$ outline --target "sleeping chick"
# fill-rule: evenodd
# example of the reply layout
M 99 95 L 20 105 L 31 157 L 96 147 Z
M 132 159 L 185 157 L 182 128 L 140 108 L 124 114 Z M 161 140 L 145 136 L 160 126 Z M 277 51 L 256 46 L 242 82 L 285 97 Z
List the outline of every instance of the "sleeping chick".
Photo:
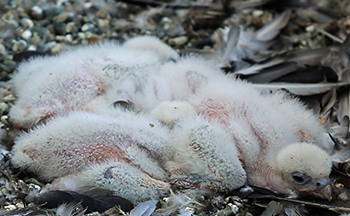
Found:
M 328 176 L 331 170 L 331 161 L 329 155 L 319 147 L 313 144 L 307 143 L 292 143 L 298 140 L 298 133 L 287 135 L 288 131 L 282 130 L 278 131 L 270 122 L 265 130 L 258 125 L 251 125 L 254 120 L 254 114 L 263 114 L 258 108 L 254 113 L 249 113 L 256 108 L 250 108 L 240 103 L 248 100 L 240 101 L 236 99 L 235 103 L 230 106 L 238 106 L 230 113 L 229 101 L 223 106 L 213 100 L 200 109 L 207 109 L 203 115 L 212 119 L 211 124 L 204 118 L 193 113 L 194 108 L 189 102 L 183 101 L 163 102 L 152 111 L 157 118 L 172 127 L 172 134 L 174 159 L 166 163 L 172 179 L 178 185 L 185 187 L 210 188 L 221 192 L 238 188 L 245 183 L 245 172 L 247 172 L 249 184 L 265 188 L 290 196 L 315 196 L 320 198 L 329 199 L 331 195 Z M 291 139 L 291 143 L 282 143 L 283 138 Z M 241 83 L 236 83 L 237 86 L 249 88 Z M 217 124 L 225 124 L 227 131 Z M 273 118 L 277 118 L 282 114 L 277 113 Z M 220 119 L 218 115 L 224 115 L 225 119 Z M 293 129 L 293 121 L 289 126 Z M 244 171 L 239 161 L 243 163 Z M 257 106 L 257 104 L 248 104 L 252 106 Z M 310 154 L 314 155 L 310 161 Z M 301 142 L 305 137 L 300 137 Z M 232 119 L 231 115 L 237 116 Z M 275 140 L 281 142 L 276 144 Z M 302 106 L 298 104 L 294 106 Z
M 189 100 L 190 96 L 194 94 L 200 86 L 204 86 L 212 80 L 226 78 L 217 67 L 216 62 L 211 62 L 197 56 L 188 56 L 180 58 L 177 62 L 167 62 L 161 65 L 152 73 L 148 77 L 143 79 L 144 87 L 141 91 L 135 91 L 133 95 L 132 101 L 135 106 L 135 111 L 149 112 L 155 108 L 156 106 L 165 101 L 185 101 Z
M 153 173 L 149 175 L 161 179 L 167 178 L 165 172 L 159 167 L 160 157 L 157 153 L 162 152 L 166 153 L 168 146 L 167 141 L 168 137 L 167 130 L 159 125 L 155 119 L 138 116 L 133 114 L 120 111 L 120 118 L 113 118 L 89 113 L 79 112 L 74 112 L 66 117 L 56 118 L 46 124 L 38 127 L 28 133 L 24 133 L 16 139 L 13 149 L 13 156 L 12 161 L 15 166 L 21 167 L 37 174 L 39 178 L 46 181 L 50 181 L 55 178 L 78 172 L 84 169 L 91 164 L 99 164 L 111 159 L 117 159 L 122 162 L 135 164 L 133 165 L 144 168 L 144 171 Z
M 161 127 L 154 119 L 121 111 L 113 114 L 119 119 L 82 112 L 74 112 L 66 117 L 55 118 L 44 125 L 40 126 L 28 133 L 24 133 L 17 139 L 13 148 L 13 154 L 12 162 L 15 166 L 35 173 L 41 179 L 45 181 L 55 181 L 45 190 L 71 190 L 83 193 L 86 187 L 109 189 L 117 195 L 136 203 L 150 199 L 154 199 L 168 191 L 170 186 L 167 182 L 168 175 L 163 168 L 168 146 L 168 135 L 167 129 Z
M 288 196 L 314 196 L 327 199 L 331 196 L 329 186 L 329 176 L 331 169 L 331 163 L 330 156 L 322 148 L 326 149 L 318 135 L 324 133 L 324 130 L 314 115 L 299 103 L 294 101 L 290 98 L 284 98 L 289 106 L 288 110 L 296 110 L 299 114 L 294 115 L 290 112 L 283 111 L 287 107 L 277 104 L 274 96 L 261 94 L 252 85 L 238 80 L 234 81 L 228 80 L 216 80 L 208 83 L 205 87 L 198 89 L 197 93 L 189 101 L 196 109 L 198 113 L 209 119 L 211 123 L 219 123 L 223 129 L 230 135 L 239 152 L 239 157 L 248 176 L 248 184 L 269 189 Z M 293 119 L 302 115 L 310 117 L 313 124 L 303 124 L 302 120 L 310 120 L 305 118 L 297 120 Z
M 133 38 L 123 46 L 113 42 L 105 42 L 98 45 L 83 46 L 67 51 L 56 56 L 37 57 L 26 62 L 21 63 L 18 69 L 18 73 L 14 75 L 12 82 L 18 99 L 10 112 L 11 120 L 16 127 L 23 128 L 29 128 L 54 116 L 64 116 L 71 111 L 78 110 L 84 110 L 89 111 L 93 109 L 95 104 L 111 100 L 118 99 L 118 96 L 109 97 L 108 93 L 123 90 L 127 92 L 134 92 L 143 87 L 143 81 L 150 71 L 164 60 L 171 58 L 177 58 L 174 50 L 156 39 L 152 40 L 151 36 Z M 139 42 L 144 40 L 153 41 L 153 44 L 158 44 L 158 46 L 153 46 L 148 48 L 144 46 L 139 49 L 135 47 Z M 163 52 L 164 47 L 167 47 L 168 52 Z M 163 50 L 157 52 L 158 48 Z
M 241 186 L 246 182 L 246 175 L 237 156 L 237 151 L 234 147 L 230 146 L 231 138 L 217 126 L 209 124 L 204 118 L 197 116 L 192 107 L 186 102 L 169 102 L 162 106 L 169 108 L 175 105 L 180 108 L 178 116 L 171 118 L 178 121 L 170 133 L 168 128 L 158 123 L 155 119 L 144 114 L 140 115 L 118 109 L 114 110 L 102 106 L 96 111 L 100 115 L 81 112 L 74 112 L 65 117 L 55 118 L 27 133 L 22 134 L 16 141 L 13 150 L 12 162 L 15 166 L 36 173 L 41 180 L 54 182 L 42 192 L 53 190 L 70 190 L 83 193 L 86 188 L 101 188 L 111 190 L 117 195 L 129 200 L 135 204 L 148 199 L 154 199 L 168 192 L 171 184 L 177 187 L 208 189 L 221 192 L 228 191 Z M 165 116 L 160 114 L 159 118 Z

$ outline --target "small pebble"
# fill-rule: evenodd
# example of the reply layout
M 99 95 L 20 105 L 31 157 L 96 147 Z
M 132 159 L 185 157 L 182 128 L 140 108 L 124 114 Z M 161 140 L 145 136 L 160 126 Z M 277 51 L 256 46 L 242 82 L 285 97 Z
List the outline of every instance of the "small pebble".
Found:
M 68 42 L 73 42 L 73 36 L 71 34 L 67 34 L 65 37 L 65 41 Z
M 82 26 L 81 30 L 84 32 L 89 31 L 93 31 L 95 28 L 95 26 L 91 23 L 86 23 Z
M 84 4 L 84 8 L 87 9 L 91 8 L 92 4 L 92 2 L 85 2 Z
M 315 31 L 315 27 L 312 25 L 307 26 L 305 29 L 307 32 L 314 32 Z
M 9 10 L 9 11 L 2 15 L 1 17 L 5 22 L 9 22 L 11 20 L 15 20 L 17 15 L 16 13 L 17 12 L 13 10 Z
M 100 9 L 97 13 L 96 12 L 97 17 L 102 18 L 106 18 L 107 16 L 107 12 L 105 8 Z
M 41 7 L 40 9 L 40 7 L 36 5 L 32 7 L 30 13 L 30 14 L 33 18 L 37 20 L 41 20 L 43 17 L 43 11 Z
M 37 51 L 37 46 L 33 44 L 29 46 L 28 46 L 27 50 L 30 51 Z
M 63 35 L 57 35 L 55 38 L 56 41 L 63 41 L 67 38 Z
M 50 53 L 56 54 L 60 53 L 62 50 L 62 45 L 58 43 L 56 44 L 52 47 L 51 47 L 50 51 L 52 52 Z
M 160 23 L 163 27 L 164 30 L 168 30 L 170 27 L 170 25 L 173 21 L 168 17 L 163 17 Z
M 56 34 L 61 35 L 65 35 L 66 33 L 66 28 L 67 30 L 66 25 L 64 22 L 55 22 L 54 25 L 54 29 Z
M 58 15 L 54 18 L 56 22 L 63 22 L 69 18 L 69 14 L 67 12 L 63 12 L 65 13 L 62 13 Z
M 226 204 L 229 206 L 232 212 L 232 213 L 237 214 L 239 210 L 239 206 L 235 205 L 231 203 Z
M 8 26 L 8 27 L 12 27 L 16 28 L 20 25 L 19 24 L 16 20 L 10 19 L 12 20 L 9 20 L 6 22 Z
M 93 34 L 90 32 L 86 32 L 86 38 L 88 39 L 88 43 L 90 44 L 94 44 L 99 42 L 100 41 L 100 37 L 97 35 Z
M 31 39 L 30 40 L 31 43 L 35 45 L 39 45 L 39 44 L 41 40 L 41 39 L 37 32 L 33 32 L 33 35 Z
M 24 31 L 23 31 L 21 35 L 22 38 L 26 40 L 29 40 L 32 36 L 33 35 L 32 32 L 28 29 Z
M 107 19 L 99 19 L 98 22 L 98 24 L 97 24 L 99 28 L 105 29 L 106 27 L 110 27 L 109 26 L 110 21 Z
M 12 102 L 16 100 L 16 97 L 12 94 L 6 96 L 2 99 L 6 102 Z
M 179 26 L 168 28 L 165 32 L 167 36 L 172 37 L 176 37 L 181 35 L 185 35 L 186 33 L 186 32 L 182 26 L 180 24 Z
M 11 71 L 9 67 L 6 65 L 2 63 L 0 63 L 0 71 L 4 71 L 9 72 Z
M 4 45 L 0 43 L 0 52 L 1 54 L 5 54 L 6 56 L 7 52 L 6 49 Z
M 78 29 L 77 24 L 76 26 L 75 22 L 70 22 L 66 24 L 66 33 L 77 33 Z
M 24 208 L 24 205 L 22 201 L 18 200 L 16 200 L 16 202 L 15 206 L 18 208 Z
M 20 22 L 22 26 L 23 27 L 27 29 L 29 28 L 29 29 L 33 27 L 34 25 L 34 23 L 31 19 L 27 18 L 22 18 Z
M 78 36 L 80 39 L 85 39 L 86 38 L 86 34 L 82 32 L 80 32 L 79 31 Z
M 16 209 L 16 206 L 14 205 L 5 205 L 3 208 L 8 211 L 11 211 Z
M 12 47 L 12 51 L 17 52 L 24 51 L 27 46 L 27 42 L 23 40 L 15 41 L 14 39 Z
M 169 39 L 168 43 L 171 45 L 182 45 L 186 43 L 188 39 L 186 36 L 180 36 L 178 37 Z
M 14 70 L 16 68 L 17 64 L 15 61 L 9 60 L 5 60 L 3 63 L 8 67 L 10 71 Z
M 4 186 L 0 187 L 0 193 L 3 194 L 7 194 L 10 192 L 5 188 L 7 187 Z
M 253 12 L 253 16 L 256 17 L 261 17 L 264 13 L 264 11 L 262 10 L 254 10 Z

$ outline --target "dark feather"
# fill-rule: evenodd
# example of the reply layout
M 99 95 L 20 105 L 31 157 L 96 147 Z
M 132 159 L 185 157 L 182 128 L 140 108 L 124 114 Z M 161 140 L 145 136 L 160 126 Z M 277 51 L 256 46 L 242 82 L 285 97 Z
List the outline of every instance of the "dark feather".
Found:
M 301 68 L 291 73 L 289 73 L 276 79 L 272 80 L 272 82 L 280 82 L 301 83 L 317 83 L 322 82 L 326 80 L 329 82 L 336 82 L 338 81 L 338 77 L 337 75 L 332 68 L 328 67 L 320 67 L 322 68 L 316 67 L 309 67 L 305 68 Z
M 296 70 L 297 68 L 297 64 L 293 62 L 284 62 L 286 63 L 281 63 L 268 68 L 264 68 L 264 69 L 260 71 L 260 73 L 249 76 L 243 77 L 241 78 L 245 78 L 245 79 L 254 83 L 265 83 L 270 82 L 281 77 L 286 75 Z
M 291 62 L 295 62 L 299 68 L 315 66 L 320 65 L 323 58 L 324 58 L 329 54 L 330 50 L 327 48 L 319 48 L 315 49 L 302 49 L 290 51 L 273 56 L 257 63 L 249 67 L 235 72 L 237 74 L 249 75 L 258 73 L 266 68 L 269 68 L 277 65 L 283 63 Z
M 121 209 L 126 212 L 132 210 L 134 207 L 132 203 L 127 200 L 120 197 L 109 194 L 98 195 L 98 193 L 93 195 L 87 195 L 79 193 L 72 191 L 65 191 L 53 190 L 55 191 L 50 191 L 39 196 L 35 199 L 36 204 L 41 205 L 47 208 L 56 208 L 62 204 L 79 203 L 84 207 L 82 208 L 87 208 L 86 212 L 103 212 L 114 206 L 120 206 Z
M 52 216 L 56 215 L 54 211 L 52 210 L 46 210 L 39 207 L 33 206 L 35 207 L 26 207 L 18 209 L 8 212 L 2 212 L 0 209 L 0 215 L 5 216 L 18 216 L 22 215 L 29 216 Z
M 49 53 L 42 52 L 36 51 L 25 51 L 23 52 L 17 53 L 13 55 L 13 61 L 14 61 L 18 63 L 22 62 L 34 57 L 41 56 L 49 55 Z
M 306 49 L 293 50 L 293 51 L 282 54 L 282 56 L 284 55 L 285 56 L 285 60 L 288 61 L 296 62 L 299 66 L 303 67 L 304 66 L 315 66 L 320 64 L 322 59 L 327 56 L 330 52 L 330 49 L 325 47 L 321 47 L 323 48 L 311 49 Z
M 264 188 L 253 186 L 247 186 L 245 187 L 244 187 L 232 190 L 229 193 L 228 191 L 228 195 L 233 195 L 238 196 L 242 198 L 260 198 L 269 195 L 278 197 L 282 197 L 282 195 L 277 194 L 272 191 L 269 190 Z
M 341 87 L 343 87 L 350 86 L 350 82 L 327 83 L 315 83 L 317 84 L 312 83 L 308 84 L 298 83 L 288 83 L 282 82 L 284 83 L 277 83 L 259 84 L 255 84 L 253 85 L 262 90 L 267 90 L 271 91 L 281 89 L 286 89 L 290 92 L 296 95 L 305 95 L 303 96 L 318 94 L 326 92 L 332 89 L 337 89 Z
M 345 40 L 344 40 L 342 48 L 343 52 L 344 53 L 347 60 L 348 62 L 350 59 L 350 34 L 348 35 L 347 36 Z
M 259 7 L 259 6 L 264 8 L 265 9 L 276 9 L 295 8 L 306 8 L 312 6 L 312 4 L 311 3 L 303 2 L 296 0 L 282 0 L 284 1 L 278 0 L 261 0 L 259 1 L 253 0 L 249 1 L 237 1 L 236 3 L 234 2 L 233 6 L 235 6 L 240 10 L 248 8 Z

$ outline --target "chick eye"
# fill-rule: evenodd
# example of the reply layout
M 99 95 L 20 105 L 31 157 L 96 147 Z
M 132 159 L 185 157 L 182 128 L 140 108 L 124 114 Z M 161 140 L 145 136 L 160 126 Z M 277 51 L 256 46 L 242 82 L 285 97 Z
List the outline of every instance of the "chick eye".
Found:
M 123 108 L 127 110 L 131 110 L 133 109 L 133 105 L 134 105 L 131 101 L 127 100 L 117 100 L 119 101 L 115 101 L 113 104 L 114 109 L 115 108 L 120 107 L 118 108 Z
M 311 180 L 311 177 L 305 174 L 303 174 L 299 172 L 294 172 L 293 174 L 292 172 L 292 177 L 295 182 L 299 184 L 305 184 Z

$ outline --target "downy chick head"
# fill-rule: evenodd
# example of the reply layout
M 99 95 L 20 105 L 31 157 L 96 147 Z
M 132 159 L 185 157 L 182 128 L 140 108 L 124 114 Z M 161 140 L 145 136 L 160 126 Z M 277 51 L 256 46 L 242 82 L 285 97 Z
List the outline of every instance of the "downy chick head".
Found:
M 168 125 L 177 120 L 186 116 L 195 115 L 196 115 L 196 111 L 194 107 L 189 103 L 185 101 L 164 101 L 151 111 L 151 115 Z
M 170 60 L 175 61 L 179 59 L 179 55 L 174 49 L 157 38 L 152 36 L 136 36 L 126 41 L 123 45 L 123 47 L 128 48 L 146 50 L 152 51 L 159 56 L 160 59 L 165 62 L 166 61 Z
M 275 181 L 277 190 L 280 189 L 279 193 L 287 188 L 291 190 L 289 195 L 300 196 L 310 196 L 331 200 L 331 190 L 329 177 L 332 165 L 330 155 L 319 147 L 313 144 L 303 143 L 296 143 L 288 146 L 281 150 L 277 155 L 276 161 L 277 163 L 277 171 L 281 176 L 283 183 Z

